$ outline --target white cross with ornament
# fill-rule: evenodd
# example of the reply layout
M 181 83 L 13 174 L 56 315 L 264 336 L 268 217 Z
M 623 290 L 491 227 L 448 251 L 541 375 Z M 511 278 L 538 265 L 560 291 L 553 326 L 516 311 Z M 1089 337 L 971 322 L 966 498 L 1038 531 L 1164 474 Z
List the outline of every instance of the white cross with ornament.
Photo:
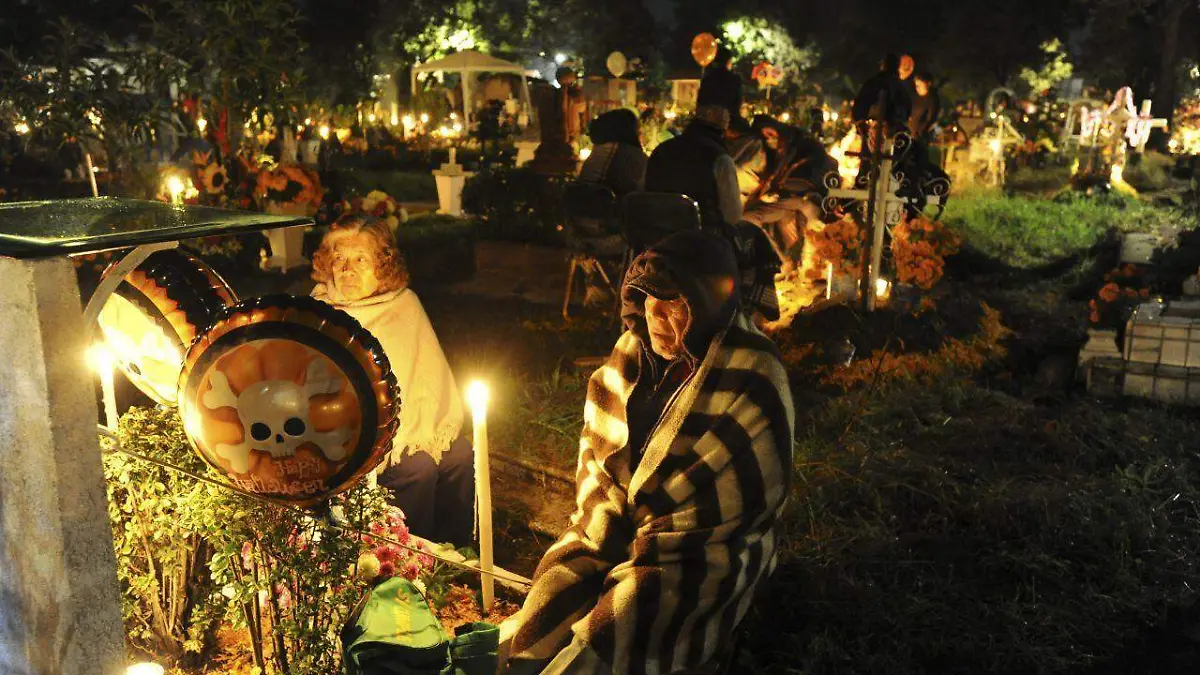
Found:
M 1152 129 L 1157 128 L 1167 128 L 1168 121 L 1163 118 L 1151 118 L 1152 101 L 1148 99 L 1143 101 L 1139 115 L 1130 121 L 1127 127 L 1125 135 L 1131 147 L 1137 152 L 1142 154 Z
M 880 158 L 879 170 L 877 175 L 879 180 L 875 180 L 876 174 L 872 173 L 872 180 L 865 188 L 855 189 L 833 188 L 828 190 L 827 199 L 846 199 L 871 204 L 871 195 L 875 193 L 872 212 L 867 214 L 866 220 L 872 231 L 872 245 L 870 263 L 867 267 L 869 278 L 866 288 L 872 290 L 863 294 L 868 311 L 874 311 L 877 295 L 873 292 L 877 285 L 882 259 L 884 231 L 901 222 L 910 199 L 898 195 L 902 183 L 892 174 L 894 142 L 890 139 L 885 142 Z M 927 204 L 940 205 L 945 200 L 943 196 L 932 194 L 926 196 Z M 866 156 L 866 143 L 864 138 L 862 156 Z

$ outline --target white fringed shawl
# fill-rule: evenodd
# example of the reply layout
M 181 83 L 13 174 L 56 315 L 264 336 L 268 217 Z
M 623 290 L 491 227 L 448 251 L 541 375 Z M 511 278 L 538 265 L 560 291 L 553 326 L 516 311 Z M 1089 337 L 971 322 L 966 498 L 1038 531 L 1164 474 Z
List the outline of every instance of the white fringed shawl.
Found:
M 323 283 L 313 290 L 313 297 L 350 314 L 380 342 L 388 359 L 401 391 L 401 424 L 394 440 L 393 450 L 387 464 L 395 464 L 405 455 L 426 451 L 439 464 L 443 454 L 460 434 L 464 418 L 463 404 L 452 373 L 433 328 L 416 294 L 407 288 L 381 294 L 357 301 L 345 301 Z

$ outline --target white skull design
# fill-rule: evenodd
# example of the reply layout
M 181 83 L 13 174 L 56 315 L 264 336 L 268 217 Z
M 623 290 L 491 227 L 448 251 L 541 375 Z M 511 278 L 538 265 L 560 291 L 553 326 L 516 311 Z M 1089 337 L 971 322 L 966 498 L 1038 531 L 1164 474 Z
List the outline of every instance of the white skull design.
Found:
M 231 407 L 236 410 L 244 431 L 241 444 L 216 444 L 216 454 L 229 461 L 233 472 L 244 473 L 249 469 L 249 454 L 252 449 L 268 453 L 273 457 L 293 456 L 297 448 L 306 443 L 314 445 L 332 462 L 345 459 L 346 451 L 343 446 L 350 436 L 350 431 L 345 428 L 323 433 L 313 430 L 308 420 L 309 398 L 316 395 L 335 393 L 341 388 L 337 378 L 330 375 L 321 359 L 314 359 L 307 368 L 304 386 L 288 380 L 269 380 L 254 384 L 239 394 L 234 393 L 224 372 L 214 369 L 210 378 L 211 389 L 203 395 L 203 404 L 210 409 Z

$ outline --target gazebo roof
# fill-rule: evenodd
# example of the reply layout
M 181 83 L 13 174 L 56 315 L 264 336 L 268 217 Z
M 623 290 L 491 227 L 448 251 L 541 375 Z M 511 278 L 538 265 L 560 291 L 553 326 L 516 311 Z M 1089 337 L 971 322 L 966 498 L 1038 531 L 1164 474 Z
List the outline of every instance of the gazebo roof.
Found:
M 414 75 L 419 73 L 444 72 L 508 72 L 524 74 L 525 70 L 522 66 L 480 52 L 468 50 L 455 53 L 441 59 L 420 64 L 414 67 L 413 71 Z

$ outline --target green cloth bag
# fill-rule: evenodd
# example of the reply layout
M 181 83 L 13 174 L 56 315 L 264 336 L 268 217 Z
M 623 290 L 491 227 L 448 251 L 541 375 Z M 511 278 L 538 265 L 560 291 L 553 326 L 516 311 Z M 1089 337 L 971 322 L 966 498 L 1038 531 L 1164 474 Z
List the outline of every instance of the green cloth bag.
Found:
M 453 675 L 494 675 L 498 669 L 499 627 L 483 621 L 461 625 L 456 630 L 456 636 L 451 642 L 451 659 L 453 666 Z
M 450 641 L 420 591 L 409 581 L 401 577 L 394 577 L 379 584 L 366 595 L 353 612 L 342 632 L 343 670 L 346 675 L 454 675 L 450 663 Z

